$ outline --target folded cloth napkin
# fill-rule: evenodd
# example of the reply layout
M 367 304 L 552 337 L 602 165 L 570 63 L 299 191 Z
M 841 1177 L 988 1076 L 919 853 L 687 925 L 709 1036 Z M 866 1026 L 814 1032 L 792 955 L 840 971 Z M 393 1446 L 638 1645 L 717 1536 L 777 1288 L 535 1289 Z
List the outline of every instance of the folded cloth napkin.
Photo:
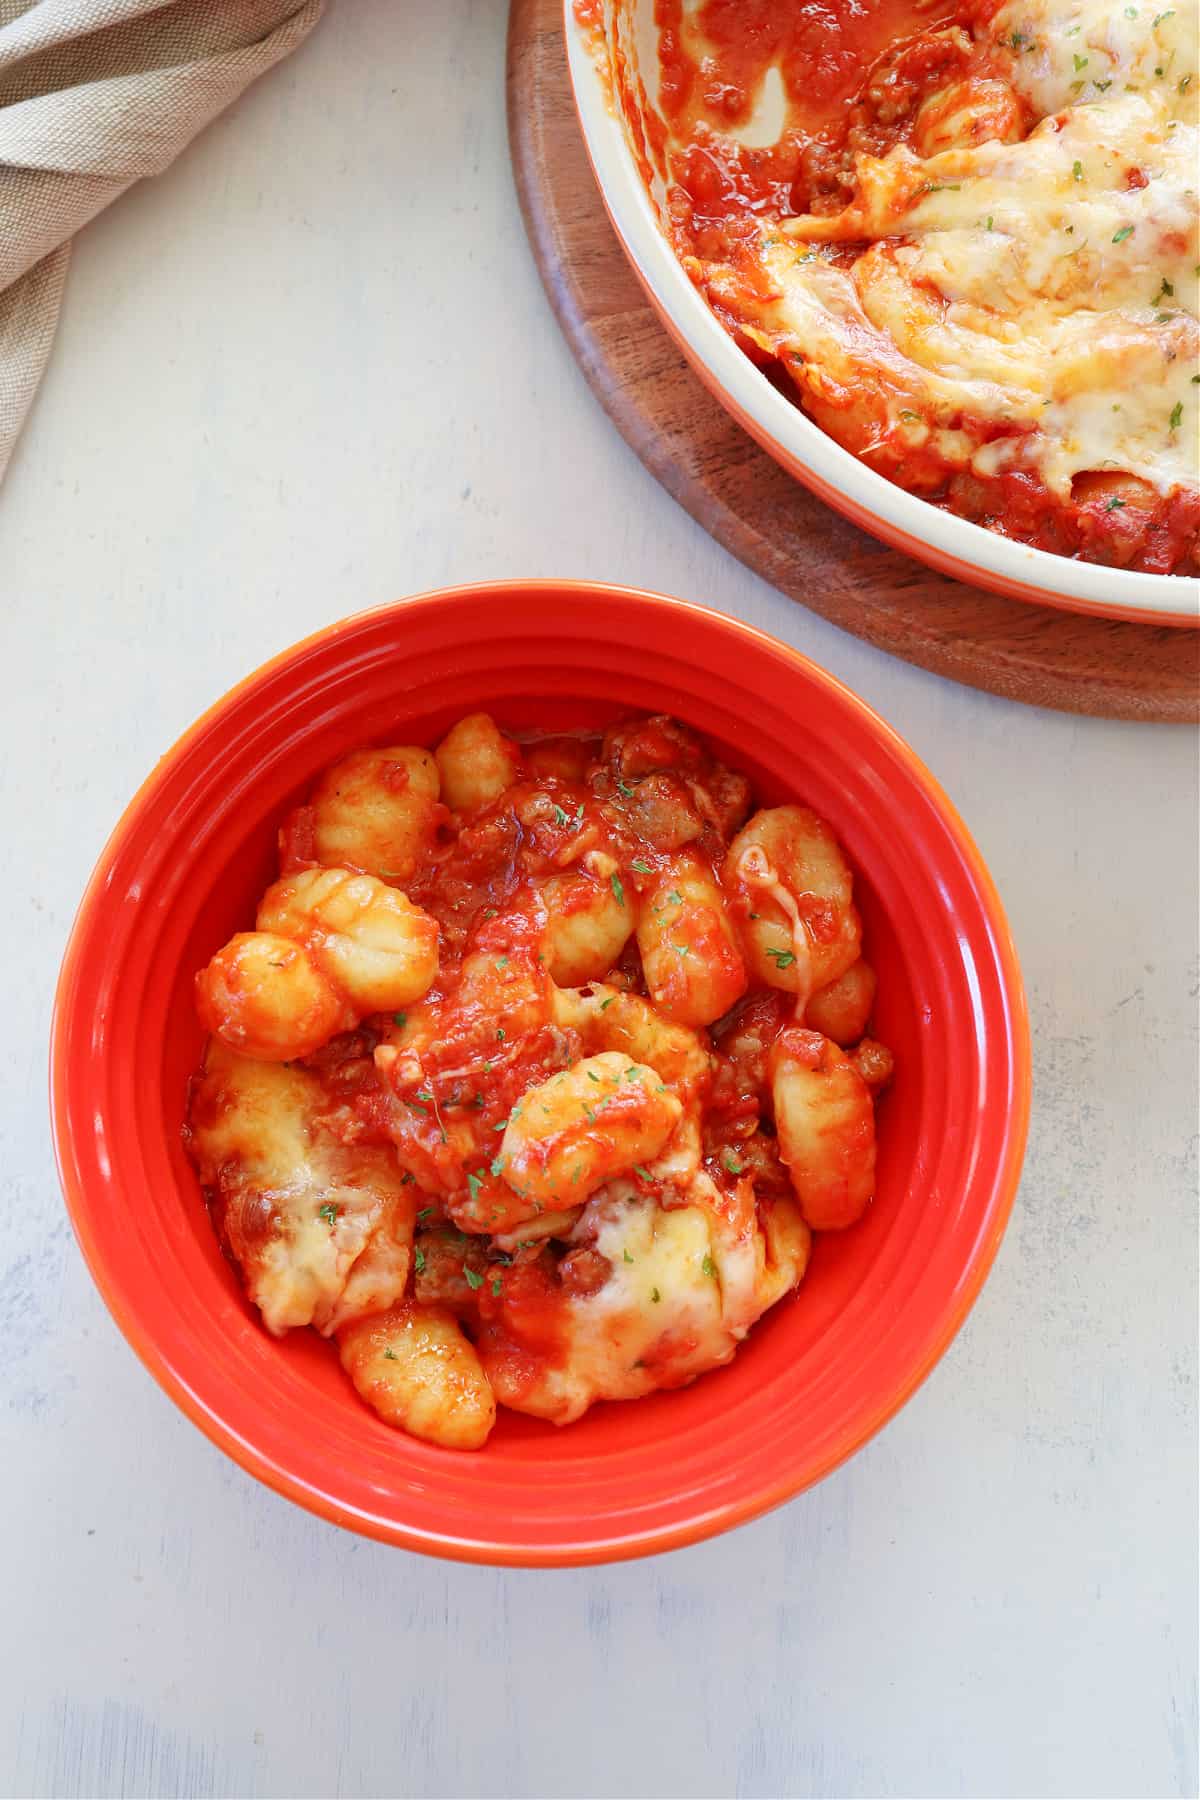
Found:
M 0 0 L 0 478 L 47 361 L 60 307 L 72 235 L 135 181 L 162 172 L 199 131 L 261 75 L 295 48 L 318 22 L 326 0 Z

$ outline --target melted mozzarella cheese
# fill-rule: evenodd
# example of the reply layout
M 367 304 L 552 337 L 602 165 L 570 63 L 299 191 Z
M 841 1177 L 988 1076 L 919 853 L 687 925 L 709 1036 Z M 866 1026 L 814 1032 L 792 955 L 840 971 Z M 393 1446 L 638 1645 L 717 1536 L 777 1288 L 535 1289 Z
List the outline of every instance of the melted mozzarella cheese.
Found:
M 376 1146 L 344 1148 L 321 1131 L 316 1118 L 329 1104 L 318 1078 L 290 1065 L 258 1063 L 211 1041 L 192 1102 L 191 1144 L 202 1183 L 212 1191 L 217 1223 L 241 1271 L 247 1291 L 273 1335 L 311 1323 L 327 1336 L 351 1318 L 387 1307 L 402 1296 L 408 1275 L 415 1203 L 389 1150 Z
M 729 1361 L 753 1322 L 804 1276 L 811 1239 L 797 1212 L 785 1204 L 772 1210 L 765 1232 L 757 1225 L 751 1184 L 731 1200 L 700 1172 L 691 1185 L 692 1204 L 663 1208 L 625 1182 L 614 1182 L 588 1205 L 574 1233 L 607 1259 L 612 1272 L 597 1293 L 564 1300 L 561 1353 L 540 1365 L 532 1382 L 526 1368 L 514 1379 L 507 1356 L 481 1345 L 482 1360 L 499 1402 L 563 1425 L 580 1417 L 594 1401 L 635 1399 L 658 1389 L 678 1387 Z
M 830 378 L 850 382 L 872 368 L 889 378 L 891 422 L 916 445 L 929 441 L 944 462 L 990 476 L 1008 469 L 1033 469 L 1061 497 L 1081 470 L 1112 468 L 1137 474 L 1163 492 L 1196 481 L 1197 355 L 1196 129 L 1170 120 L 1161 96 L 1129 93 L 1107 104 L 1076 106 L 1060 120 L 1046 119 L 1023 142 L 947 150 L 922 162 L 902 148 L 872 163 L 850 215 L 789 220 L 787 239 L 764 237 L 762 253 L 779 295 L 762 316 L 768 343 L 805 364 L 796 374 L 818 394 Z M 876 239 L 847 271 L 796 245 L 851 236 Z M 963 414 L 991 429 L 963 429 Z M 1128 185 L 1131 170 L 1145 177 L 1145 186 Z
M 1194 0 L 1025 0 L 1008 0 L 992 18 L 987 39 L 1008 58 L 1011 80 L 1041 118 L 1069 106 L 1114 99 L 1128 92 L 1160 96 L 1171 117 L 1195 122 L 1197 95 L 1197 17 Z

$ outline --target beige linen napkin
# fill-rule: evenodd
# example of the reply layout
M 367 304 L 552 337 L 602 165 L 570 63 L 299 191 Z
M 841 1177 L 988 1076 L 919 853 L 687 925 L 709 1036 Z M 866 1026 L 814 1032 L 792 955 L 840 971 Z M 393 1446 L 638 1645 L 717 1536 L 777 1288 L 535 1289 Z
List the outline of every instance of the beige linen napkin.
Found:
M 326 0 L 0 0 L 0 478 L 36 390 L 53 341 L 73 234 L 135 181 L 162 172 L 198 132 L 260 76 L 299 44 L 318 21 Z

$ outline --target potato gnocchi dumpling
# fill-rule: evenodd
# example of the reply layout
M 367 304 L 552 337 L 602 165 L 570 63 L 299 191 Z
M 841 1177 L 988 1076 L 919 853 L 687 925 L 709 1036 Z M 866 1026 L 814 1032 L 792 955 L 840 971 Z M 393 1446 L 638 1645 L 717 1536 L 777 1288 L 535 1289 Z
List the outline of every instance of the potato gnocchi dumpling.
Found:
M 434 748 L 361 749 L 329 769 L 281 826 L 279 877 L 263 894 L 252 929 L 238 933 L 196 975 L 196 1005 L 210 1039 L 192 1090 L 185 1136 L 222 1242 L 272 1334 L 310 1326 L 335 1340 L 349 1383 L 385 1423 L 447 1450 L 479 1450 L 493 1428 L 497 1404 L 565 1425 L 596 1404 L 681 1386 L 728 1361 L 758 1318 L 802 1283 L 816 1232 L 851 1226 L 874 1192 L 875 1102 L 892 1076 L 892 1053 L 870 1033 L 877 977 L 864 957 L 851 870 L 829 825 L 799 802 L 752 811 L 751 785 L 690 729 L 666 717 L 627 719 L 606 732 L 517 737 L 481 711 L 457 722 Z
M 432 848 L 441 814 L 438 765 L 428 750 L 414 747 L 398 747 L 356 752 L 334 766 L 318 782 L 310 799 L 314 861 L 324 867 L 338 867 L 372 874 L 386 880 L 406 881 L 422 857 Z

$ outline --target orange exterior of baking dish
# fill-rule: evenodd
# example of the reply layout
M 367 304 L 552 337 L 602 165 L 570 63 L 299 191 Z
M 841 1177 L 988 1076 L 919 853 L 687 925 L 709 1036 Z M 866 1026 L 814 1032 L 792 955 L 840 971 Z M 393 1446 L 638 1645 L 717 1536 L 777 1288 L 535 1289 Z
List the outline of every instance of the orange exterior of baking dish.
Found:
M 210 710 L 161 761 L 120 820 L 85 893 L 60 973 L 51 1047 L 54 1130 L 61 1180 L 84 1256 L 118 1324 L 157 1379 L 210 1438 L 271 1487 L 339 1524 L 409 1548 L 486 1563 L 565 1565 L 648 1553 L 699 1539 L 764 1512 L 831 1471 L 889 1419 L 939 1358 L 973 1303 L 997 1249 L 1017 1186 L 1029 1111 L 1029 1043 L 1018 964 L 993 884 L 947 799 L 910 749 L 846 688 L 782 645 L 720 614 L 652 594 L 577 583 L 512 582 L 423 596 L 344 620 L 267 664 Z M 860 1227 L 819 1239 L 806 1282 L 756 1327 L 732 1364 L 679 1392 L 598 1408 L 566 1430 L 507 1414 L 482 1453 L 454 1454 L 389 1430 L 355 1398 L 331 1347 L 306 1330 L 277 1343 L 263 1331 L 220 1253 L 179 1134 L 202 1039 L 191 1005 L 192 973 L 233 930 L 245 924 L 273 871 L 277 822 L 323 766 L 362 743 L 432 741 L 459 715 L 482 707 L 510 728 L 596 726 L 633 711 L 667 710 L 707 734 L 725 758 L 751 775 L 763 801 L 802 797 L 830 819 L 850 855 L 880 989 L 877 1031 L 897 1052 L 897 1081 L 880 1107 L 878 1195 Z

